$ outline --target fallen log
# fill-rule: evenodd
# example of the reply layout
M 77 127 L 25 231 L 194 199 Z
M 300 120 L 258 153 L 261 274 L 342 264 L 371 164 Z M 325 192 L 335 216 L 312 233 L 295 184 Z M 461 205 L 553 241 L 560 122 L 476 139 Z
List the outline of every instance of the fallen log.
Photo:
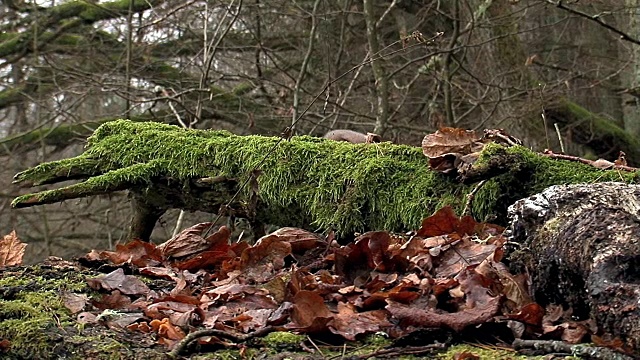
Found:
M 530 274 L 533 295 L 537 303 L 543 305 L 558 304 L 571 311 L 576 320 L 595 319 L 600 331 L 620 338 L 630 349 L 640 349 L 640 268 L 640 186 L 621 183 L 601 183 L 550 187 L 539 194 L 517 202 L 510 208 L 512 240 L 519 245 L 509 257 L 513 271 L 526 271 Z
M 453 177 L 430 170 L 420 148 L 388 143 L 372 144 L 352 144 L 305 136 L 285 140 L 275 137 L 237 136 L 225 131 L 201 131 L 154 123 L 141 123 L 119 120 L 104 124 L 89 138 L 86 151 L 77 157 L 42 164 L 17 174 L 14 182 L 32 186 L 55 183 L 68 180 L 83 180 L 73 185 L 20 196 L 11 204 L 18 208 L 125 190 L 131 193 L 136 209 L 129 236 L 147 240 L 157 220 L 169 208 L 216 213 L 246 218 L 257 228 L 261 224 L 299 227 L 312 230 L 333 230 L 343 235 L 375 229 L 398 231 L 416 229 L 424 217 L 449 204 L 459 211 L 470 203 L 471 214 L 480 220 L 488 219 L 506 225 L 506 208 L 516 200 L 533 194 L 555 184 L 620 180 L 635 182 L 636 174 L 601 170 L 587 165 L 549 159 L 520 146 L 506 148 L 495 144 L 489 144 L 467 171 L 475 180 L 488 179 L 478 190 L 471 184 L 462 184 Z M 466 198 L 469 193 L 475 194 L 472 202 Z

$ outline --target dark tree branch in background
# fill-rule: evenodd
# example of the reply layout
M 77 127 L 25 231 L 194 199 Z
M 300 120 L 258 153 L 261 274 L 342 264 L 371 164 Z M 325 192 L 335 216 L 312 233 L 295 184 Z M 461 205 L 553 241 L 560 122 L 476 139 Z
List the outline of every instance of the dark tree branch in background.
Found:
M 388 125 L 387 122 L 389 114 L 388 83 L 388 78 L 382 63 L 384 61 L 376 56 L 380 51 L 380 42 L 378 38 L 377 21 L 375 17 L 375 1 L 371 0 L 364 0 L 364 11 L 366 27 L 366 34 L 371 60 L 371 67 L 373 72 L 375 83 L 376 105 L 376 125 L 373 131 L 378 134 L 383 135 Z
M 311 14 L 311 28 L 309 32 L 309 36 L 307 48 L 302 64 L 299 71 L 293 91 L 292 120 L 292 127 L 295 126 L 298 119 L 300 100 L 300 95 L 303 82 L 308 71 L 308 65 L 313 54 L 318 21 L 317 14 L 318 7 L 320 3 L 320 0 L 315 0 Z
M 633 43 L 640 46 L 640 40 L 633 37 L 621 30 L 603 21 L 602 18 L 603 14 L 590 15 L 586 13 L 564 5 L 562 0 L 546 0 L 546 2 L 555 6 L 561 9 L 570 13 L 589 20 L 594 22 L 620 36 L 620 39 Z
M 442 86 L 444 97 L 444 106 L 446 117 L 446 122 L 447 126 L 455 126 L 457 120 L 455 117 L 452 94 L 452 83 L 453 77 L 457 69 L 454 69 L 454 52 L 453 50 L 456 46 L 460 32 L 460 20 L 459 1 L 452 1 L 453 10 L 451 20 L 453 24 L 453 30 L 447 48 L 448 52 L 444 55 L 443 68 L 443 81 Z

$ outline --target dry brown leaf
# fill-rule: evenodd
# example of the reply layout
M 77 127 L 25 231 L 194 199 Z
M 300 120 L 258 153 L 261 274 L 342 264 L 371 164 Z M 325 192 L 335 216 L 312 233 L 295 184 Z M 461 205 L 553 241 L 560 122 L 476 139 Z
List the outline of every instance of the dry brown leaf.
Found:
M 470 352 L 463 351 L 465 352 L 461 352 L 457 353 L 453 356 L 453 360 L 477 360 L 481 358 L 477 355 Z
M 529 325 L 536 326 L 541 326 L 544 313 L 544 309 L 539 305 L 535 303 L 531 303 L 521 307 L 519 311 L 513 314 L 507 315 L 507 318 L 525 323 Z
M 135 239 L 125 244 L 117 244 L 115 252 L 107 251 L 100 252 L 98 256 L 100 260 L 108 260 L 112 263 L 117 265 L 125 263 L 130 263 L 138 267 L 153 266 L 160 264 L 162 260 L 161 253 L 154 244 Z M 90 256 L 93 252 L 88 255 Z
M 599 169 L 605 170 L 613 168 L 615 165 L 614 163 L 604 159 L 597 159 L 591 163 L 592 165 L 593 166 Z
M 432 134 L 426 135 L 422 142 L 423 153 L 429 157 L 436 157 L 451 153 L 460 153 L 463 155 L 478 151 L 482 148 L 483 144 L 480 143 L 480 139 L 475 132 L 457 128 L 444 127 Z
M 243 251 L 240 258 L 239 270 L 243 271 L 246 277 L 260 283 L 267 281 L 272 278 L 275 273 L 284 267 L 284 261 L 285 257 L 291 254 L 291 244 L 282 240 L 278 235 L 270 235 L 260 239 L 256 245 Z
M 118 290 L 124 294 L 131 295 L 140 295 L 149 293 L 150 289 L 140 280 L 134 276 L 129 275 L 125 275 L 123 269 L 119 268 L 114 271 L 106 275 L 102 275 L 92 279 L 88 279 L 87 282 L 90 287 L 95 290 L 105 289 L 106 291 Z
M 171 324 L 168 318 L 165 318 L 161 320 L 152 320 L 149 325 L 150 325 L 154 332 L 156 332 L 160 337 L 165 338 L 172 340 L 179 340 L 185 337 L 184 332 L 179 328 Z
M 626 153 L 625 153 L 622 151 L 620 151 L 618 157 L 614 162 L 615 165 L 618 166 L 627 166 L 628 164 L 626 158 Z
M 303 229 L 290 227 L 285 227 L 277 230 L 270 234 L 264 237 L 273 236 L 278 236 L 283 241 L 291 244 L 291 251 L 298 254 L 303 253 L 308 250 L 310 250 L 320 246 L 326 246 L 326 244 L 319 235 Z
M 466 237 L 447 250 L 434 261 L 434 272 L 436 277 L 441 277 L 446 278 L 454 276 L 468 266 L 478 265 L 494 253 L 497 246 L 473 242 Z
M 417 233 L 418 236 L 427 238 L 430 237 L 445 235 L 458 234 L 460 237 L 464 235 L 470 235 L 474 233 L 477 223 L 469 216 L 458 218 L 451 206 L 445 206 L 432 215 L 424 219 L 420 228 Z
M 491 319 L 499 312 L 501 301 L 501 296 L 490 296 L 486 283 L 487 279 L 474 271 L 473 267 L 469 267 L 456 276 L 456 278 L 460 284 L 460 288 L 464 294 L 465 300 L 464 304 L 461 304 L 459 311 L 449 313 L 430 308 L 424 308 L 418 304 L 404 305 L 392 300 L 388 299 L 386 308 L 399 323 L 403 329 L 410 326 L 417 327 L 438 327 L 445 326 L 458 332 L 471 325 L 477 325 L 485 322 Z
M 174 237 L 157 247 L 161 251 L 164 258 L 178 258 L 193 255 L 205 251 L 222 243 L 227 245 L 231 232 L 226 226 L 222 226 L 214 233 L 206 238 L 202 237 L 203 232 L 209 229 L 213 224 L 209 222 L 205 223 L 200 223 L 190 227 L 182 231 Z
M 79 324 L 83 324 L 96 323 L 97 321 L 97 316 L 94 314 L 90 312 L 82 312 L 77 315 L 76 319 Z
M 334 317 L 325 304 L 323 298 L 315 292 L 304 290 L 297 292 L 293 299 L 293 307 L 291 315 L 292 327 L 308 333 L 320 332 L 327 329 L 327 325 Z
M 16 233 L 14 229 L 10 234 L 4 236 L 4 237 L 0 242 L 0 268 L 13 266 L 17 266 L 22 265 L 22 261 L 27 244 L 21 242 Z
M 458 168 L 462 160 L 463 155 L 459 153 L 449 153 L 439 156 L 429 157 L 429 168 L 434 171 L 446 174 L 454 173 Z
M 143 333 L 149 333 L 151 330 L 151 328 L 146 321 L 142 321 L 142 322 L 130 324 L 130 325 L 126 327 L 128 330 L 133 331 L 139 331 Z
M 83 310 L 85 306 L 89 301 L 87 294 L 78 294 L 66 291 L 62 291 L 61 298 L 65 307 L 70 310 L 71 314 L 75 314 Z
M 345 303 L 338 303 L 337 309 L 338 313 L 329 325 L 331 332 L 341 335 L 348 340 L 355 341 L 357 335 L 369 333 L 374 333 L 392 325 L 387 319 L 387 313 L 383 310 L 377 310 L 362 312 L 357 312 L 353 305 Z

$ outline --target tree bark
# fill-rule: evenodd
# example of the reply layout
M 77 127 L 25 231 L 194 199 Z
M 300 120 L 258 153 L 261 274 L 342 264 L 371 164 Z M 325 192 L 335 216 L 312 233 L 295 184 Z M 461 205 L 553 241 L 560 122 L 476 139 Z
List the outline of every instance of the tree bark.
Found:
M 512 238 L 518 245 L 510 258 L 512 270 L 525 270 L 530 274 L 534 298 L 540 305 L 560 304 L 573 310 L 573 316 L 582 320 L 590 318 L 595 320 L 602 331 L 620 338 L 632 348 L 638 349 L 640 345 L 640 310 L 637 305 L 640 301 L 640 279 L 637 269 L 640 256 L 640 218 L 638 212 L 640 205 L 640 186 L 620 183 L 603 183 L 599 184 L 554 186 L 533 197 L 519 201 L 510 208 Z

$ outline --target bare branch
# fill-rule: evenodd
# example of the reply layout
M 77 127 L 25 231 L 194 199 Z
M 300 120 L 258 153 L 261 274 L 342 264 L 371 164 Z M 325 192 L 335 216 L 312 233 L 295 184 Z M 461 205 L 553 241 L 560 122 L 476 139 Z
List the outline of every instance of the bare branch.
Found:
M 594 22 L 601 26 L 618 35 L 619 35 L 621 40 L 628 41 L 637 45 L 640 45 L 640 40 L 631 36 L 619 29 L 605 22 L 602 18 L 602 14 L 591 15 L 576 9 L 564 5 L 562 0 L 546 0 L 546 2 L 555 6 L 558 8 L 578 16 Z

